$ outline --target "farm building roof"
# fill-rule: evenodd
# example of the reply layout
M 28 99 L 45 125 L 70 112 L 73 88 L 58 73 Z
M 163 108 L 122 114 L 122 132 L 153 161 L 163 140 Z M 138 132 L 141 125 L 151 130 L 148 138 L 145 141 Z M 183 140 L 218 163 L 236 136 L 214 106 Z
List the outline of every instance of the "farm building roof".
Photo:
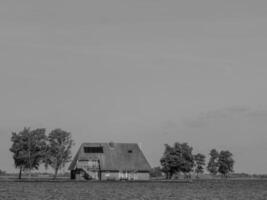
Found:
M 69 170 L 74 170 L 76 166 L 77 161 L 95 160 L 99 160 L 101 170 L 115 170 L 124 171 L 122 170 L 131 171 L 149 171 L 151 168 L 143 153 L 139 147 L 136 143 L 83 143 L 74 157 L 69 167 Z M 98 147 L 102 148 L 103 153 L 99 152 L 91 152 L 90 149 L 92 147 Z

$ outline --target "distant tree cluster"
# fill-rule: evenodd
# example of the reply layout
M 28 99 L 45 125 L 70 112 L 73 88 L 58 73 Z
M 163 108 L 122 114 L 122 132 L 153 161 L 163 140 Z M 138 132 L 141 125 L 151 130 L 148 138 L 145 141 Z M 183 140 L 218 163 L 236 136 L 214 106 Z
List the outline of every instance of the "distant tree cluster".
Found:
M 161 169 L 161 167 L 155 167 L 151 169 L 150 174 L 151 177 L 161 177 L 163 173 Z
M 183 173 L 185 178 L 190 178 L 193 171 L 196 175 L 196 178 L 199 178 L 199 174 L 204 173 L 206 163 L 206 159 L 205 155 L 201 154 L 202 153 L 193 154 L 193 148 L 186 143 L 179 143 L 175 142 L 173 146 L 166 144 L 165 146 L 165 150 L 161 159 L 160 160 L 161 166 L 161 171 L 165 173 L 167 179 L 171 179 L 178 174 Z M 234 162 L 232 153 L 228 151 L 221 151 L 220 154 L 217 150 L 213 149 L 209 153 L 210 158 L 207 167 L 207 169 L 210 174 L 215 175 L 219 173 L 225 177 L 231 172 L 233 172 L 233 168 Z
M 6 172 L 0 169 L 0 175 L 5 175 L 6 173 Z
M 17 133 L 13 131 L 11 138 L 12 145 L 10 150 L 13 154 L 14 163 L 16 168 L 19 168 L 19 178 L 21 180 L 22 172 L 28 170 L 31 174 L 31 170 L 35 169 L 38 170 L 41 164 L 45 164 L 46 169 L 49 166 L 55 170 L 54 179 L 56 178 L 59 170 L 64 167 L 66 163 L 70 161 L 71 157 L 71 148 L 74 144 L 74 143 L 71 137 L 71 133 L 60 129 L 54 129 L 46 136 L 46 129 L 38 129 L 32 130 L 29 128 L 24 128 L 23 130 Z
M 222 176 L 227 177 L 229 173 L 233 172 L 234 171 L 233 169 L 234 163 L 233 154 L 229 151 L 222 151 L 218 152 L 216 149 L 212 149 L 210 152 L 210 158 L 208 163 L 207 170 L 213 175 L 217 175 L 215 174 L 220 173 Z

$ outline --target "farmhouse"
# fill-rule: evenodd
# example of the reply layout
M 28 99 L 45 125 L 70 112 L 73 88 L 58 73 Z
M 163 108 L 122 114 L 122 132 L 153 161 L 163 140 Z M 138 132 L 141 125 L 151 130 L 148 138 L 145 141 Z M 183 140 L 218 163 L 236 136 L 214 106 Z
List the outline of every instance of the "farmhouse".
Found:
M 111 142 L 109 143 L 83 143 L 80 147 L 69 167 L 69 169 L 71 172 L 71 179 L 82 179 L 105 180 L 149 180 L 149 172 L 151 168 L 143 153 L 137 144 L 133 143 L 115 143 Z

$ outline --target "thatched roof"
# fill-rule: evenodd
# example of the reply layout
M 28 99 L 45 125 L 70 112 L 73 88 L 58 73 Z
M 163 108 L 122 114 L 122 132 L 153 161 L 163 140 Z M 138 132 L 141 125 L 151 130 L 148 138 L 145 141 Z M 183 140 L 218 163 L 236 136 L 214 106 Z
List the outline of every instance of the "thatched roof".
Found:
M 133 143 L 83 143 L 79 149 L 72 162 L 69 167 L 69 170 L 74 170 L 76 166 L 76 162 L 82 160 L 100 160 L 100 166 L 101 170 L 114 170 L 125 171 L 123 170 L 132 171 L 149 171 L 151 168 L 143 153 L 137 144 Z M 84 147 L 103 147 L 103 153 L 85 153 Z

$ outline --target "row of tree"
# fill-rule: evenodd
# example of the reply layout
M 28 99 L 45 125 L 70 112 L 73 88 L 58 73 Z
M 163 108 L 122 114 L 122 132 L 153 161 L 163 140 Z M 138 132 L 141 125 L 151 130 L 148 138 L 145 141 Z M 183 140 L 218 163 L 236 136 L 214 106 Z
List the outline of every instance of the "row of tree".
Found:
M 0 175 L 5 175 L 6 173 L 6 172 L 0 169 Z
M 13 132 L 11 137 L 12 145 L 10 150 L 13 154 L 14 163 L 16 168 L 19 168 L 19 179 L 21 179 L 22 173 L 24 171 L 28 171 L 30 175 L 32 169 L 38 170 L 40 165 L 43 164 L 46 168 L 50 167 L 54 169 L 54 178 L 56 178 L 59 170 L 64 167 L 66 163 L 70 161 L 71 157 L 71 149 L 74 143 L 71 137 L 71 133 L 60 129 L 54 129 L 47 135 L 45 129 L 36 129 L 32 130 L 29 128 L 24 128 L 23 130 L 17 133 Z M 170 179 L 177 174 L 182 173 L 189 178 L 192 172 L 196 173 L 197 177 L 204 172 L 206 161 L 205 162 L 206 156 L 200 153 L 193 155 L 193 148 L 186 143 L 176 143 L 172 146 L 166 144 L 164 153 L 160 161 L 162 167 L 160 170 L 166 174 L 166 178 Z M 207 166 L 207 171 L 214 175 L 218 173 L 226 177 L 231 172 L 233 172 L 233 168 L 234 162 L 232 153 L 228 151 L 219 151 L 212 149 L 209 155 L 210 157 Z M 151 173 L 157 173 L 157 169 L 156 171 Z
M 227 177 L 228 174 L 234 171 L 233 169 L 234 165 L 234 162 L 233 155 L 230 151 L 226 150 L 223 150 L 219 152 L 215 149 L 212 149 L 209 154 L 210 158 L 207 166 L 207 170 L 211 173 L 209 174 L 215 175 L 218 173 L 219 173 L 224 176 Z
M 17 133 L 13 131 L 11 139 L 12 145 L 10 150 L 13 154 L 14 163 L 16 168 L 20 168 L 19 177 L 21 180 L 22 172 L 27 170 L 31 175 L 31 170 L 35 169 L 37 170 L 41 164 L 44 164 L 46 168 L 50 167 L 54 169 L 54 179 L 56 178 L 59 170 L 64 167 L 66 163 L 70 161 L 71 157 L 71 148 L 74 144 L 74 143 L 71 137 L 71 133 L 60 129 L 56 129 L 52 130 L 49 134 L 46 134 L 46 129 L 36 129 L 32 130 L 29 128 L 24 128 L 23 130 Z
M 196 173 L 197 177 L 199 177 L 199 174 L 204 173 L 206 161 L 205 162 L 206 156 L 200 153 L 193 155 L 193 148 L 186 143 L 176 143 L 172 146 L 166 144 L 164 153 L 160 161 L 162 167 L 161 169 L 165 174 L 167 179 L 171 179 L 175 174 L 183 173 L 187 178 L 191 177 L 191 173 L 194 172 Z M 232 153 L 228 151 L 222 151 L 218 152 L 217 150 L 213 149 L 209 153 L 210 158 L 207 166 L 207 170 L 213 175 L 219 173 L 225 177 L 231 172 L 233 172 L 234 161 Z

